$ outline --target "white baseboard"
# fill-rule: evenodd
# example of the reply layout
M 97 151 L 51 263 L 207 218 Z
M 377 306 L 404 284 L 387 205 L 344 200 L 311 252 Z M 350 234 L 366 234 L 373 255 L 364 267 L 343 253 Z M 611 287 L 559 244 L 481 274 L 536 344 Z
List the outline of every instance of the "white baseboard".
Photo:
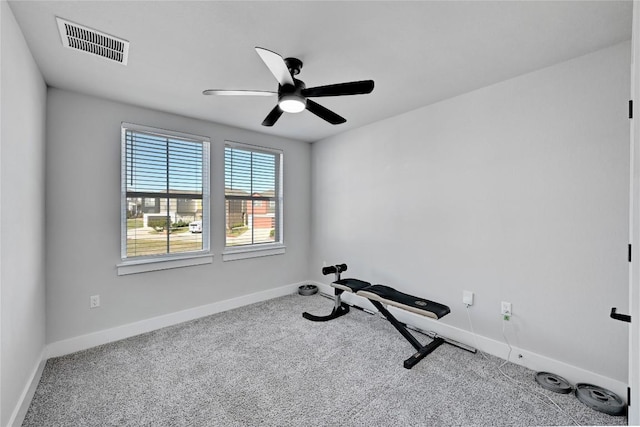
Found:
M 309 282 L 301 282 L 234 298 L 184 310 L 108 329 L 51 343 L 46 348 L 45 358 L 57 357 L 138 335 L 199 318 L 259 302 L 264 301 L 297 292 L 298 286 Z
M 23 422 L 43 372 L 46 362 L 46 350 L 43 349 L 38 362 L 34 368 L 28 382 L 27 383 L 9 420 L 7 426 L 12 427 L 17 427 L 21 426 Z
M 509 360 L 514 363 L 528 368 L 536 372 L 541 371 L 550 372 L 564 378 L 572 384 L 587 383 L 599 386 L 612 391 L 626 401 L 627 395 L 627 383 L 607 377 L 540 354 L 518 348 L 512 345 L 512 351 Z M 469 331 L 452 326 L 440 321 L 430 319 L 425 317 L 392 307 L 388 307 L 389 311 L 401 321 L 422 330 L 432 332 L 470 346 L 486 353 L 506 360 L 509 353 L 509 347 L 507 343 L 475 334 L 475 336 Z M 343 301 L 371 311 L 377 312 L 374 306 L 365 298 L 346 292 L 342 294 Z M 329 285 L 317 282 L 312 282 L 319 287 L 320 292 L 330 295 L 334 295 L 334 288 Z M 522 355 L 521 359 L 517 355 Z

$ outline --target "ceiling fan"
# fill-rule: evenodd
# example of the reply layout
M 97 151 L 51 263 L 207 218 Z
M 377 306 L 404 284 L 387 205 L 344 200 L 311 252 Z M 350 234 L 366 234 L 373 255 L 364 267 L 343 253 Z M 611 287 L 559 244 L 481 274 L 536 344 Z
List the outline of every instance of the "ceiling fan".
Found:
M 310 88 L 306 88 L 304 82 L 294 77 L 299 74 L 303 64 L 298 58 L 282 58 L 278 53 L 256 46 L 256 51 L 279 83 L 278 91 L 242 90 L 227 90 L 211 89 L 203 91 L 203 95 L 278 96 L 278 103 L 266 117 L 262 123 L 263 126 L 273 126 L 284 112 L 297 113 L 306 109 L 321 118 L 334 125 L 345 123 L 346 119 L 308 98 L 313 97 L 320 97 L 365 94 L 372 92 L 374 85 L 374 80 L 367 80 L 341 83 Z

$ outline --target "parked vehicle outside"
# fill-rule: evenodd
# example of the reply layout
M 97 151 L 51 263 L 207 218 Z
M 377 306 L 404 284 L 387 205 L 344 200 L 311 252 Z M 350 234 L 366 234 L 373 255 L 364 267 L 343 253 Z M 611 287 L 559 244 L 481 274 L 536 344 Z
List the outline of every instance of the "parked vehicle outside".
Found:
M 196 221 L 189 223 L 189 231 L 192 233 L 202 233 L 202 221 Z

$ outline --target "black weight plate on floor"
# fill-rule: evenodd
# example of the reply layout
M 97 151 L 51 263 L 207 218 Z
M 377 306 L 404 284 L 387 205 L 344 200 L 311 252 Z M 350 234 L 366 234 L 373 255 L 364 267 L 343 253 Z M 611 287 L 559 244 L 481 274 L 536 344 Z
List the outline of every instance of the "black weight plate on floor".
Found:
M 307 296 L 312 295 L 318 292 L 318 287 L 315 285 L 308 284 L 310 285 L 305 285 L 299 286 L 298 291 L 299 295 Z
M 574 389 L 569 382 L 563 378 L 557 375 L 551 373 L 545 372 L 538 372 L 535 376 L 536 381 L 544 388 L 557 393 L 566 394 L 570 393 Z
M 581 402 L 595 410 L 611 415 L 623 415 L 627 406 L 618 395 L 608 390 L 594 385 L 583 383 L 581 383 L 576 385 L 575 395 Z

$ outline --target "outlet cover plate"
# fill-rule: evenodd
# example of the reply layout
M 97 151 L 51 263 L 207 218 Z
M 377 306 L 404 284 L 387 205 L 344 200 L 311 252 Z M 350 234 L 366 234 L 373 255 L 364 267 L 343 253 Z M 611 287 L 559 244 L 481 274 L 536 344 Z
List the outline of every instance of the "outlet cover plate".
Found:
M 100 306 L 100 295 L 94 295 L 90 297 L 90 307 L 91 309 L 96 308 Z
M 474 293 L 470 291 L 465 291 L 467 290 L 463 291 L 463 304 L 470 306 L 473 305 L 474 295 Z
M 509 302 L 502 301 L 501 306 L 501 314 L 504 315 L 508 315 L 510 316 L 512 314 L 511 303 Z

